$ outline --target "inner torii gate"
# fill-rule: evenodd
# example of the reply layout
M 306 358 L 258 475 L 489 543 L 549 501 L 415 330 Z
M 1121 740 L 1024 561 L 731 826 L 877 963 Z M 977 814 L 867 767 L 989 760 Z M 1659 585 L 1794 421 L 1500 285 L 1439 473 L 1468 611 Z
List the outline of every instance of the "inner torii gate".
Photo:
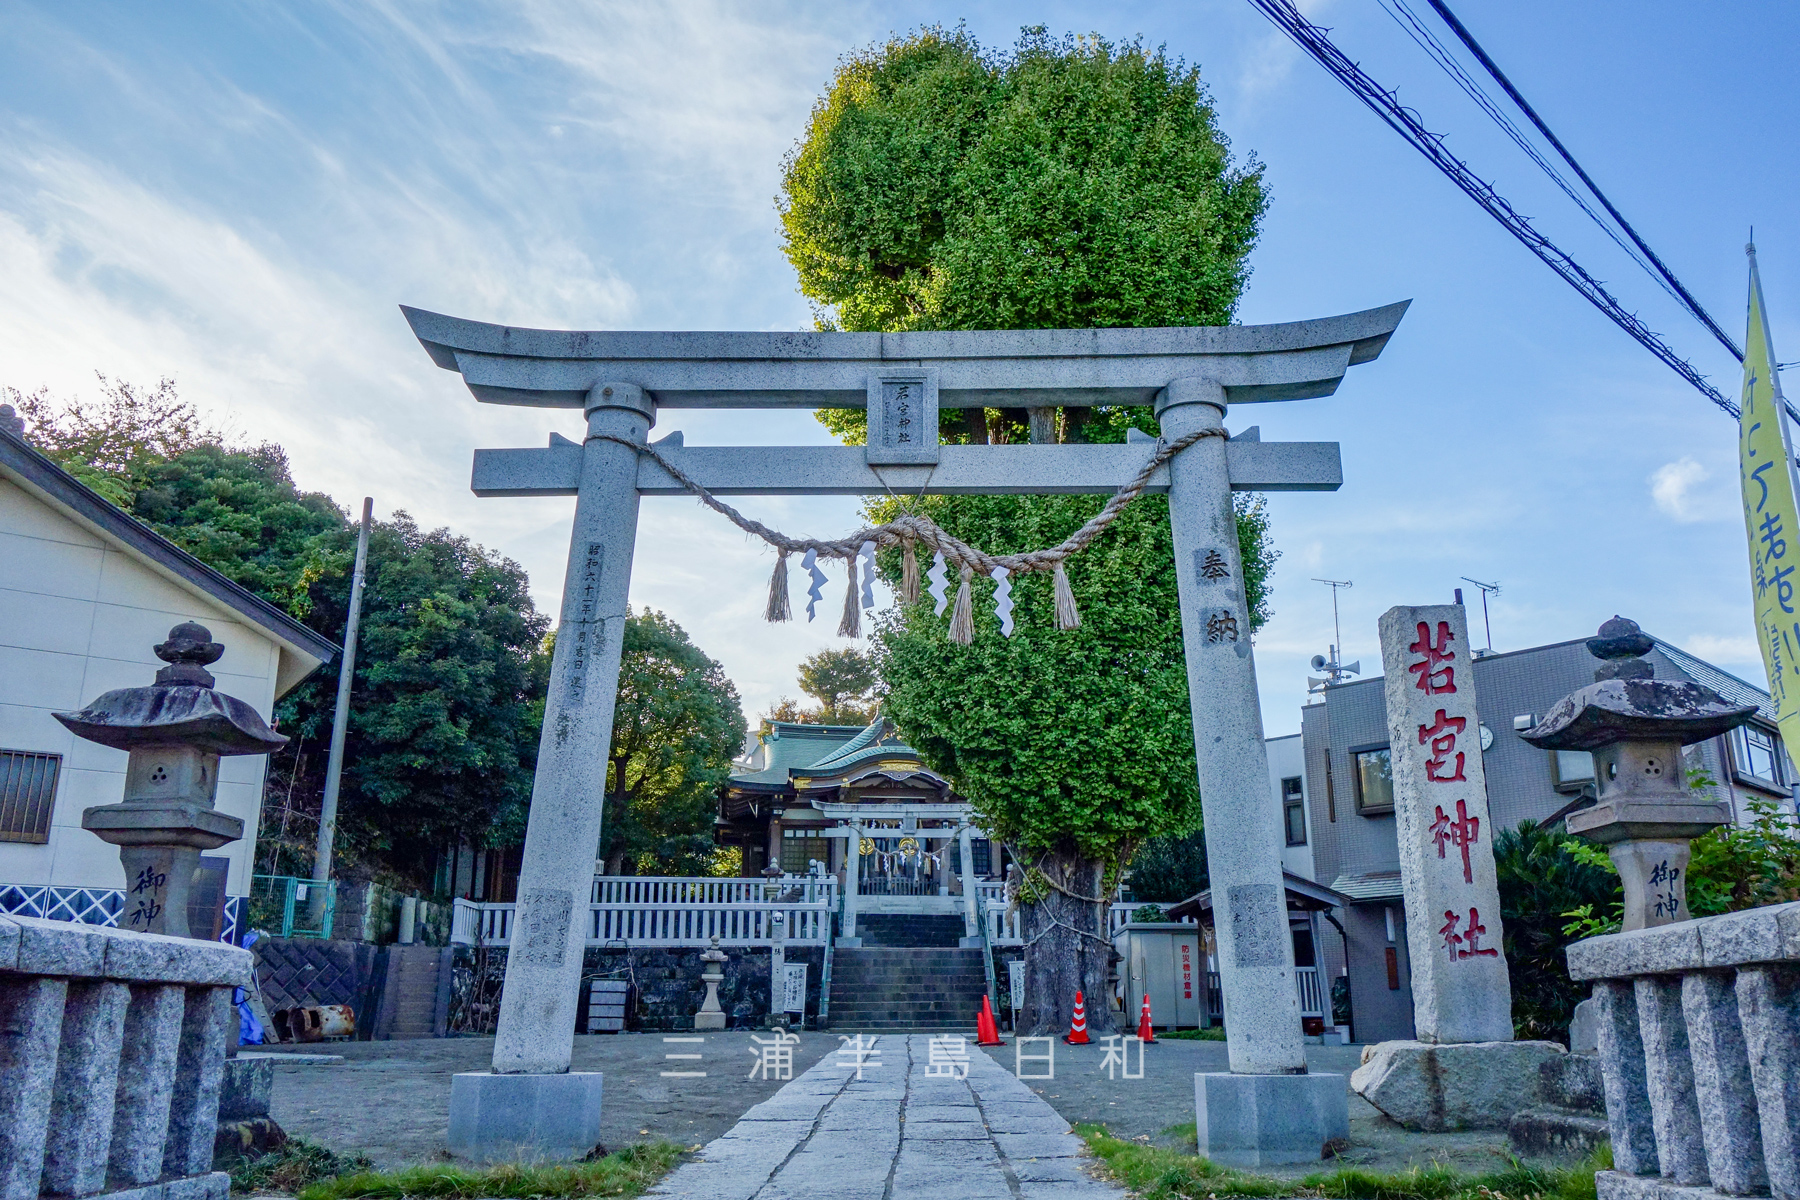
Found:
M 479 496 L 576 495 L 573 531 L 491 1074 L 457 1075 L 452 1096 L 451 1147 L 469 1155 L 583 1152 L 596 1140 L 600 1076 L 569 1073 L 586 923 L 640 497 L 687 493 L 659 464 L 606 437 L 643 443 L 659 408 L 868 408 L 868 446 L 686 447 L 675 434 L 656 447 L 690 477 L 717 494 L 1111 493 L 1140 470 L 1157 447 L 1153 438 L 1116 445 L 938 445 L 938 409 L 1152 405 L 1167 441 L 1221 425 L 1228 406 L 1332 395 L 1349 367 L 1377 358 L 1407 308 L 1406 302 L 1343 316 L 1275 325 L 1144 329 L 879 333 L 570 332 L 505 327 L 402 308 L 435 364 L 459 372 L 479 402 L 583 409 L 589 434 L 581 445 L 552 433 L 547 448 L 475 451 L 473 489 Z M 1234 836 L 1209 838 L 1209 871 L 1225 917 L 1216 923 L 1231 1074 L 1199 1076 L 1201 1152 L 1248 1165 L 1311 1159 L 1347 1119 L 1342 1077 L 1306 1075 L 1283 890 L 1280 815 L 1271 800 L 1231 491 L 1331 491 L 1342 483 L 1336 442 L 1261 443 L 1254 430 L 1200 440 L 1157 471 L 1146 490 L 1169 494 L 1202 807 L 1207 828 Z

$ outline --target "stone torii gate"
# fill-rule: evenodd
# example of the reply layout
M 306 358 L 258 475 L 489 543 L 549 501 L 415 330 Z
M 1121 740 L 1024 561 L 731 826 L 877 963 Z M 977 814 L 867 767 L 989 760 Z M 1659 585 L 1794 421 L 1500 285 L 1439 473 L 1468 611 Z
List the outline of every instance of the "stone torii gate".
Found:
M 451 1147 L 472 1156 L 584 1152 L 596 1140 L 600 1076 L 569 1072 L 590 892 L 640 496 L 686 493 L 660 465 L 607 437 L 643 443 L 659 408 L 868 408 L 868 446 L 686 447 L 675 434 L 656 446 L 687 475 L 717 494 L 1113 493 L 1155 452 L 1153 438 L 1112 445 L 939 445 L 938 408 L 1153 405 L 1167 441 L 1222 424 L 1228 405 L 1313 398 L 1333 394 L 1349 367 L 1377 357 L 1407 309 L 1402 303 L 1338 317 L 1266 326 L 977 332 L 844 333 L 567 332 L 506 327 L 402 309 L 435 364 L 459 372 L 479 402 L 583 409 L 589 434 L 580 445 L 552 433 L 547 448 L 476 451 L 472 486 L 477 495 L 576 495 L 573 532 L 491 1073 L 457 1075 L 452 1094 Z M 1157 471 L 1146 490 L 1169 494 L 1201 797 L 1207 828 L 1234 832 L 1208 841 L 1211 878 L 1225 917 L 1216 923 L 1232 1073 L 1197 1079 L 1201 1151 L 1249 1165 L 1318 1157 L 1320 1142 L 1343 1132 L 1346 1093 L 1341 1077 L 1306 1076 L 1280 863 L 1280 816 L 1271 801 L 1231 491 L 1335 490 L 1343 481 L 1337 443 L 1262 443 L 1252 431 L 1200 440 Z

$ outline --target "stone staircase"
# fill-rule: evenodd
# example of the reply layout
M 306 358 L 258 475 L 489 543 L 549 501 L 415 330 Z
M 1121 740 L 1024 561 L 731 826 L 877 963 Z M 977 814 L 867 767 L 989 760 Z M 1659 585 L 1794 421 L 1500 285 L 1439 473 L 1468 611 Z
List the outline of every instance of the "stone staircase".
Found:
M 955 948 L 964 934 L 965 924 L 962 915 L 926 914 L 865 914 L 857 915 L 857 932 L 865 947 L 896 948 L 915 948 L 922 947 Z
M 829 1025 L 836 1031 L 881 1030 L 956 1030 L 972 1032 L 986 987 L 981 950 L 936 947 L 881 947 L 856 949 L 834 948 Z
M 391 1025 L 380 1034 L 394 1040 L 428 1038 L 435 1036 L 436 1005 L 440 959 L 443 952 L 438 948 L 421 945 L 393 945 L 388 948 L 388 1001 L 392 1006 Z

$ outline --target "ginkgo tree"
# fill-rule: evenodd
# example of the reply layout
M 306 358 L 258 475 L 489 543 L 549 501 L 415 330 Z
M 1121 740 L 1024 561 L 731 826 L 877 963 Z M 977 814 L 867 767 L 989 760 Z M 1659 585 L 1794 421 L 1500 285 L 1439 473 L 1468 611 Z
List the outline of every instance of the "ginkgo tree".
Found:
M 823 328 L 888 331 L 1221 325 L 1231 322 L 1266 199 L 1258 163 L 1233 159 L 1195 68 L 1140 45 L 1027 31 L 1010 51 L 987 51 L 963 30 L 925 29 L 845 58 L 785 166 L 781 211 L 788 256 Z M 1025 866 L 1018 881 L 1027 950 L 1025 1033 L 1062 1032 L 1076 991 L 1103 996 L 1112 953 L 1104 912 L 1123 867 L 1147 839 L 1196 830 L 1200 812 L 1166 500 L 1143 497 L 1069 568 L 1083 623 L 1067 633 L 1054 627 L 1050 578 L 1033 574 L 1016 582 L 1017 633 L 1001 637 L 981 584 L 973 645 L 954 644 L 928 602 L 882 620 L 873 645 L 888 708 L 906 739 L 971 800 L 981 822 Z M 1055 545 L 1100 508 L 1101 496 L 992 497 L 915 500 L 949 533 L 992 554 Z M 1129 428 L 1157 429 L 1148 409 L 1026 410 L 945 410 L 940 431 L 946 441 L 1122 441 Z M 1253 630 L 1267 617 L 1267 578 L 1274 558 L 1260 501 L 1242 497 L 1238 522 Z M 862 412 L 843 409 L 820 418 L 846 441 L 862 439 Z M 1112 1028 L 1105 1004 L 1089 1003 L 1090 1029 Z M 893 516 L 904 502 L 893 497 L 869 505 L 876 519 Z M 898 559 L 882 567 L 897 582 Z

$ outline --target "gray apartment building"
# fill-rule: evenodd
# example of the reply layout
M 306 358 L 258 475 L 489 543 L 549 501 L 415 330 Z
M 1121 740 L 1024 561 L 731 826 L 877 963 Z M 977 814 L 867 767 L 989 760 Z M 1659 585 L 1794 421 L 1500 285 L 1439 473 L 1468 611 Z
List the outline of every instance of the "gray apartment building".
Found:
M 1332 980 L 1349 975 L 1353 1036 L 1358 1043 L 1411 1038 L 1414 1034 L 1404 906 L 1402 902 L 1382 679 L 1378 677 L 1331 686 L 1301 711 L 1307 827 L 1315 880 L 1352 899 L 1339 915 L 1343 929 L 1326 931 L 1318 950 Z M 1590 754 L 1539 750 L 1520 739 L 1517 732 L 1534 724 L 1559 698 L 1592 681 L 1596 661 L 1578 639 L 1513 652 L 1477 654 L 1473 667 L 1492 824 L 1497 832 L 1531 818 L 1543 824 L 1583 804 L 1593 791 L 1593 766 Z M 1750 797 L 1774 798 L 1792 812 L 1795 772 L 1780 744 L 1768 693 L 1660 640 L 1649 657 L 1659 678 L 1691 680 L 1718 691 L 1734 704 L 1756 704 L 1761 716 L 1748 726 L 1689 749 L 1687 766 L 1707 769 L 1738 820 L 1746 819 Z

